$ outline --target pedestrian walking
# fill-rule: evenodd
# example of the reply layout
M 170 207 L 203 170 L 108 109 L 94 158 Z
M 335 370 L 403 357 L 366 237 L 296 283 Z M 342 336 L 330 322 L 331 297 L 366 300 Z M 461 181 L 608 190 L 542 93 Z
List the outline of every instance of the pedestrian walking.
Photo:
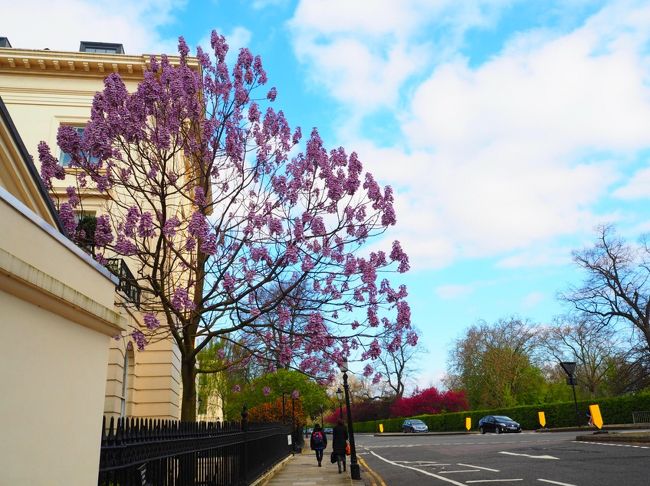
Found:
M 339 474 L 346 470 L 346 454 L 348 435 L 347 430 L 340 418 L 333 430 L 332 447 L 333 451 L 332 454 L 335 455 Z
M 315 424 L 314 429 L 311 435 L 310 442 L 310 448 L 315 451 L 318 464 L 320 468 L 322 465 L 323 452 L 327 445 L 327 440 L 326 435 L 319 424 Z

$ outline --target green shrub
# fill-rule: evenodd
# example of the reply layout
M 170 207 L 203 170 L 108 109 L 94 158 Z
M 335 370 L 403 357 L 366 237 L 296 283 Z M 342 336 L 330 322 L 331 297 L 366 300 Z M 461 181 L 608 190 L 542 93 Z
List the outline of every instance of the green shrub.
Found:
M 538 411 L 545 411 L 546 427 L 550 428 L 576 426 L 575 403 L 567 402 L 522 406 L 507 408 L 491 409 L 430 415 L 422 415 L 414 417 L 420 419 L 427 424 L 429 430 L 434 432 L 461 431 L 465 429 L 465 418 L 469 416 L 472 420 L 472 428 L 476 429 L 480 418 L 486 415 L 506 415 L 520 423 L 523 429 L 535 429 L 540 428 L 538 420 Z M 599 405 L 604 423 L 609 424 L 632 423 L 632 412 L 650 410 L 650 393 L 645 392 L 633 395 L 578 401 L 578 422 L 582 425 L 586 425 L 588 406 L 595 403 Z M 380 422 L 384 427 L 384 432 L 400 432 L 404 418 L 390 418 L 388 419 L 354 423 L 354 431 L 359 432 L 378 432 Z

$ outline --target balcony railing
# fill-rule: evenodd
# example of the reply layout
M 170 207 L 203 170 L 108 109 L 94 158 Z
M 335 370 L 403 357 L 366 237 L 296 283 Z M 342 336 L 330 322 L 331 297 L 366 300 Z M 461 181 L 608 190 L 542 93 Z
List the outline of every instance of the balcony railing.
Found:
M 138 307 L 140 306 L 141 290 L 138 286 L 135 278 L 123 259 L 117 258 L 109 258 L 107 262 L 106 266 L 110 272 L 119 278 L 119 282 L 117 287 L 126 297 L 128 301 L 134 304 Z

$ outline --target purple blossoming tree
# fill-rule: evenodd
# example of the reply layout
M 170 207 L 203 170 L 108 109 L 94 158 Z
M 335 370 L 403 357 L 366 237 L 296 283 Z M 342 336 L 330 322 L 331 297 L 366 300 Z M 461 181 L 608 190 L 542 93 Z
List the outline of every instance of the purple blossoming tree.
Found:
M 140 349 L 156 334 L 172 336 L 182 355 L 182 420 L 195 420 L 195 374 L 212 370 L 197 369 L 197 353 L 216 337 L 244 345 L 253 359 L 266 359 L 268 346 L 274 346 L 271 366 L 294 367 L 314 376 L 331 377 L 344 357 L 372 361 L 381 354 L 381 343 L 417 343 L 411 327 L 406 287 L 393 287 L 384 274 L 409 270 L 408 258 L 397 241 L 388 251 L 367 251 L 367 243 L 395 224 L 392 188 L 381 188 L 370 173 L 364 173 L 356 154 L 340 148 L 327 150 L 315 128 L 302 146 L 300 128 L 291 129 L 283 113 L 271 107 L 277 95 L 276 88 L 260 92 L 267 79 L 261 60 L 242 48 L 232 71 L 224 63 L 228 47 L 223 37 L 212 32 L 213 58 L 198 48 L 196 60 L 189 58 L 185 40 L 179 39 L 180 62 L 174 63 L 164 55 L 153 59 L 136 91 L 129 94 L 118 73 L 106 77 L 103 91 L 95 95 L 89 123 L 81 136 L 70 127 L 61 126 L 57 140 L 61 149 L 69 154 L 78 178 L 58 207 L 70 237 L 87 243 L 88 235 L 78 227 L 73 216 L 89 193 L 106 198 L 106 212 L 97 218 L 93 237 L 96 259 L 124 258 L 143 293 L 139 311 L 130 310 L 141 322 L 131 335 Z M 50 189 L 52 178 L 63 179 L 65 173 L 44 143 L 38 146 L 43 178 Z

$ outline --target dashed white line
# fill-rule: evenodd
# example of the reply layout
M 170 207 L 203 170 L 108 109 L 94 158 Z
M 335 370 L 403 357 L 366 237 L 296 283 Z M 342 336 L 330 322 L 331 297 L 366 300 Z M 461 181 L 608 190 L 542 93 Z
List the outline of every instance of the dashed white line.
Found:
M 421 473 L 441 480 L 447 482 L 456 486 L 465 486 L 465 484 L 460 482 L 455 481 L 449 478 L 442 476 L 410 466 L 402 464 L 397 463 L 389 460 L 377 454 L 373 451 L 370 452 L 379 459 L 387 463 L 395 466 L 413 470 Z
M 476 480 L 471 480 L 465 482 L 467 483 L 480 483 L 501 482 L 512 482 L 523 481 L 523 479 L 519 478 L 515 478 L 511 479 L 496 479 Z
M 489 471 L 494 472 L 500 472 L 500 470 L 484 467 L 461 463 L 457 463 L 457 465 L 466 467 L 470 467 L 480 469 Z
M 568 483 L 561 482 L 550 480 L 549 480 L 538 478 L 538 482 L 539 481 L 556 485 L 561 486 L 576 486 L 576 485 Z
M 448 470 L 438 472 L 441 474 L 448 474 L 461 473 L 476 472 L 480 472 L 479 470 L 475 469 L 468 469 L 464 470 L 452 470 L 448 471 Z
M 627 447 L 645 449 L 650 449 L 650 446 L 644 446 L 629 444 L 606 443 L 595 442 L 591 441 L 572 441 L 573 443 L 584 444 L 602 445 L 606 446 L 621 447 Z
M 547 455 L 531 455 L 527 454 L 510 452 L 506 451 L 499 451 L 500 455 L 501 454 L 516 456 L 520 456 L 532 458 L 537 459 L 546 459 L 559 460 L 559 458 L 553 456 Z

